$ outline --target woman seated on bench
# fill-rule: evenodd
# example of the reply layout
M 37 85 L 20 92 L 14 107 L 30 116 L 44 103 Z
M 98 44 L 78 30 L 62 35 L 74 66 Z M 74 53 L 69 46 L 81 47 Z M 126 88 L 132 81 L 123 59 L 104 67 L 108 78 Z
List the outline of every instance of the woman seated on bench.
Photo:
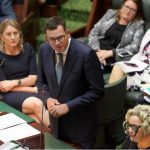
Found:
M 3 97 L 3 101 L 6 103 L 19 110 L 26 114 L 34 114 L 35 118 L 40 122 L 42 118 L 42 114 L 44 111 L 44 119 L 43 121 L 44 125 L 48 126 L 49 124 L 49 119 L 47 110 L 43 107 L 43 102 L 39 99 L 35 97 L 34 98 L 34 93 L 38 92 L 36 87 L 34 87 L 37 76 L 37 67 L 36 60 L 34 52 L 34 50 L 30 44 L 28 43 L 23 43 L 23 37 L 20 26 L 19 25 L 17 21 L 13 19 L 7 19 L 0 23 L 0 40 L 1 38 L 0 45 L 0 91 Z
M 137 61 L 141 61 L 146 63 L 149 65 L 144 70 L 140 72 L 136 72 L 128 73 L 127 76 L 127 89 L 130 90 L 139 90 L 139 89 L 143 83 L 150 83 L 150 28 L 145 34 L 142 40 L 139 52 L 132 57 L 131 60 Z M 123 70 L 121 65 L 117 65 L 117 63 L 113 68 L 112 72 L 109 79 L 109 83 L 115 82 L 116 81 L 122 78 L 122 76 L 126 75 Z
M 124 56 L 125 52 L 126 53 L 130 56 L 138 52 L 139 47 L 143 36 L 144 34 L 144 22 L 142 19 L 142 7 L 140 1 L 141 0 L 124 0 L 122 5 L 120 9 L 116 10 L 109 9 L 106 13 L 98 22 L 91 31 L 88 38 L 89 42 L 89 45 L 95 50 L 100 61 L 103 65 L 104 69 L 104 72 L 111 72 L 112 67 L 110 65 L 119 59 L 123 59 L 119 56 L 122 55 Z

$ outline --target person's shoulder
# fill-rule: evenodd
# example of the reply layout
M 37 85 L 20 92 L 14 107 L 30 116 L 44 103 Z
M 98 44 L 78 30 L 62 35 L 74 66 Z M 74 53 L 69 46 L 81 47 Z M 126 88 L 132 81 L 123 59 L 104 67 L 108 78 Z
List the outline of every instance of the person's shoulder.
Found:
M 85 52 L 83 51 L 88 52 L 92 50 L 92 49 L 88 44 L 73 38 L 71 38 L 71 41 L 70 46 L 74 48 L 76 48 L 76 50 L 82 51 Z
M 144 20 L 142 19 L 138 19 L 135 21 L 133 21 L 133 24 L 141 25 L 141 23 L 144 27 Z
M 117 9 L 108 9 L 107 12 L 112 13 L 116 13 L 117 11 Z
M 113 9 L 108 9 L 105 14 L 104 14 L 102 18 L 101 17 L 99 21 L 103 20 L 102 19 L 107 21 L 107 20 L 115 17 L 117 12 L 117 10 Z
M 79 41 L 75 39 L 72 39 L 70 45 L 70 50 L 71 48 L 73 52 L 74 51 L 75 54 L 76 52 L 77 57 L 81 57 L 84 58 L 88 57 L 92 55 L 96 55 L 95 50 L 94 50 L 87 44 L 83 42 Z
M 26 42 L 24 44 L 23 42 L 23 47 L 26 48 L 32 48 L 30 47 L 34 48 L 33 47 L 30 43 Z
M 23 44 L 23 52 L 27 54 L 28 52 L 28 54 L 33 53 L 35 53 L 35 51 L 33 47 L 30 43 L 26 42 Z
M 106 15 L 116 15 L 117 11 L 116 9 L 108 9 L 105 14 Z
M 48 43 L 46 42 L 45 42 L 40 45 L 40 49 L 48 49 L 46 48 L 50 47 Z
M 48 53 L 52 53 L 53 51 L 53 50 L 48 42 L 46 42 L 42 43 L 39 47 L 39 54 L 42 55 L 47 55 Z

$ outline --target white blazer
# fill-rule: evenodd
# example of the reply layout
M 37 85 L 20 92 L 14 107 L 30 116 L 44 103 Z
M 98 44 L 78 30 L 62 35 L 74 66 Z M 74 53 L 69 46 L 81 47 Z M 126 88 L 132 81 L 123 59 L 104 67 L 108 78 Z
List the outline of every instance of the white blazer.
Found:
M 143 37 L 141 43 L 140 48 L 138 53 L 134 55 L 131 59 L 134 60 L 132 59 L 140 60 L 144 60 L 144 57 L 142 55 L 144 47 L 150 40 L 150 29 L 148 30 L 147 31 Z
M 150 40 L 150 28 L 145 34 L 141 42 L 140 49 L 138 53 L 134 55 L 131 59 L 138 60 L 142 61 L 145 60 L 145 56 L 142 55 L 143 51 L 143 50 L 145 46 Z M 137 73 L 133 76 L 135 84 L 134 82 L 134 84 L 139 85 L 137 84 L 142 82 L 140 81 L 145 81 L 143 82 L 148 83 L 150 84 L 150 64 L 143 72 L 139 74 Z M 150 54 L 150 49 L 149 52 Z M 150 63 L 150 60 L 149 61 Z

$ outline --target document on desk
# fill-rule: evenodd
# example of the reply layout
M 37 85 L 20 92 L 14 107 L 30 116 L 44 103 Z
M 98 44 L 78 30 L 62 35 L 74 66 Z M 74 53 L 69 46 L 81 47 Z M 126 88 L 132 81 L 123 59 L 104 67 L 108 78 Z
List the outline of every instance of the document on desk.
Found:
M 26 123 L 18 125 L 5 129 L 1 130 L 0 131 L 0 140 L 3 142 L 7 142 L 13 140 L 17 140 L 29 137 L 40 134 L 40 131 L 39 131 L 28 124 Z
M 12 113 L 8 113 L 10 114 L 7 114 L 0 116 L 0 130 L 5 129 L 10 127 L 15 126 L 19 124 L 26 123 L 26 121 Z
M 131 60 L 129 61 L 124 61 L 116 62 L 115 64 L 119 65 L 122 69 L 124 72 L 124 73 L 139 72 L 143 71 L 147 66 L 148 68 L 148 64 L 144 62 L 137 60 Z

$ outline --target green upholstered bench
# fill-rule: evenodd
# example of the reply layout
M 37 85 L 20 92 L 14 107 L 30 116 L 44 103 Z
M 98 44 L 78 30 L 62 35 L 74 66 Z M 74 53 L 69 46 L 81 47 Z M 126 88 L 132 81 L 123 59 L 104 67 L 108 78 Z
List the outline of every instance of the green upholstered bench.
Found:
M 136 105 L 139 98 L 142 94 L 142 92 L 138 91 L 127 91 L 125 95 L 125 105 L 128 107 L 132 107 Z M 103 75 L 103 76 L 105 83 L 106 84 L 107 84 L 109 79 L 110 73 L 107 73 Z
M 65 142 L 55 138 L 54 136 L 48 133 L 44 133 L 44 143 L 45 147 L 43 148 L 48 149 L 76 149 L 74 148 L 69 144 L 65 143 Z

